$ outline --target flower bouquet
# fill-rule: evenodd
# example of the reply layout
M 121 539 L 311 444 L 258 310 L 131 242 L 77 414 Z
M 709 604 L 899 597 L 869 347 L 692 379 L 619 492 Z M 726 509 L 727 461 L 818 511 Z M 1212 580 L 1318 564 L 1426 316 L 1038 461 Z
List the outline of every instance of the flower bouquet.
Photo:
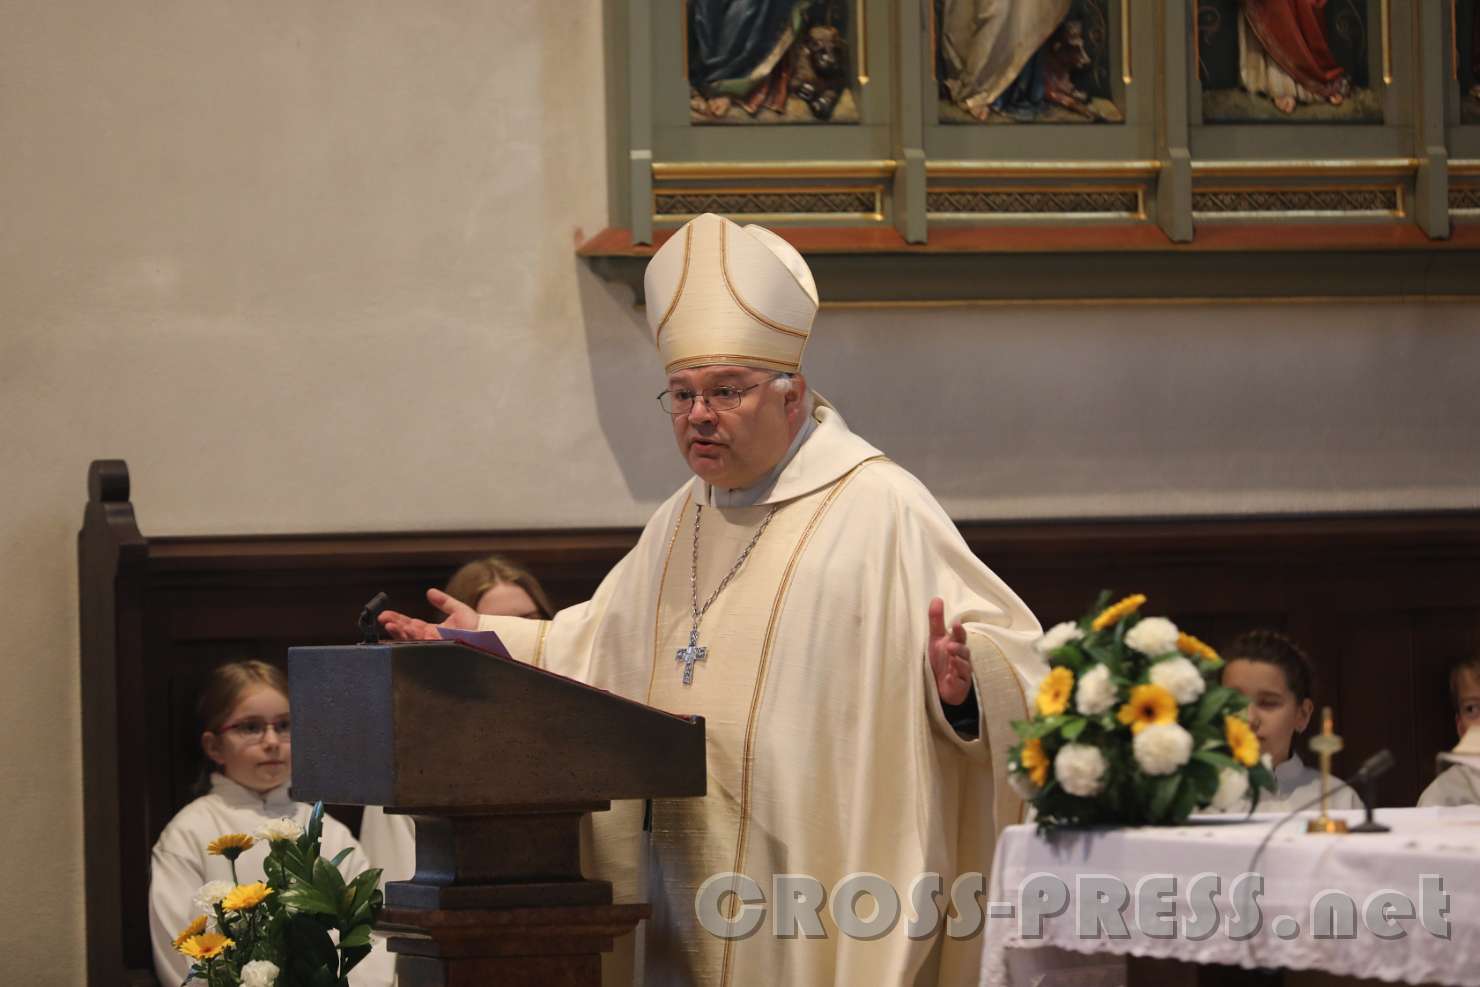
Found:
M 371 929 L 383 906 L 379 869 L 369 869 L 346 883 L 337 866 L 351 850 L 347 849 L 330 861 L 320 856 L 323 804 L 314 805 L 306 830 L 289 817 L 266 823 L 255 837 L 240 833 L 224 834 L 206 847 L 209 853 L 228 858 L 234 880 L 210 882 L 198 891 L 194 903 L 201 914 L 173 940 L 174 948 L 194 961 L 185 984 L 198 980 L 211 987 L 344 987 L 349 973 L 371 950 Z M 236 880 L 236 859 L 258 839 L 267 840 L 271 848 L 263 864 L 268 881 L 243 884 Z M 337 946 L 330 932 L 338 932 Z
M 1108 592 L 1082 620 L 1055 625 L 1035 645 L 1051 667 L 1037 693 L 1031 718 L 1012 724 L 1022 741 L 1009 754 L 1010 782 L 1036 810 L 1040 832 L 1064 825 L 1123 824 L 1177 824 L 1204 807 L 1230 811 L 1251 794 L 1256 805 L 1260 789 L 1274 790 L 1273 776 L 1246 717 L 1247 698 L 1218 682 L 1223 662 L 1214 650 L 1161 617 L 1141 617 L 1145 596 L 1135 594 L 1107 607 Z

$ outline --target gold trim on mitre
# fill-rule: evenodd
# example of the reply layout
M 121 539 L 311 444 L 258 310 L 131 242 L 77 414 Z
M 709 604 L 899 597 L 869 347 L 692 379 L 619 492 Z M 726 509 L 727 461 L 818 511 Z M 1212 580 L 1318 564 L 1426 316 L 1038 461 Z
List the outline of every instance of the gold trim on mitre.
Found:
M 654 254 L 645 272 L 644 283 L 649 324 L 668 373 L 695 366 L 729 363 L 783 372 L 798 371 L 818 306 L 816 285 L 801 253 L 772 231 L 754 225 L 743 227 L 715 214 L 704 214 L 688 222 Z

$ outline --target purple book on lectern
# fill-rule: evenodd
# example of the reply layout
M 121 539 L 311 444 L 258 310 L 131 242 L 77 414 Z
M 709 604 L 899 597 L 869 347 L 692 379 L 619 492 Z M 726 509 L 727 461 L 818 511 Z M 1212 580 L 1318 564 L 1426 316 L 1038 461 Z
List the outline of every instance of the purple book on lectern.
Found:
M 492 630 L 472 631 L 439 626 L 437 630 L 443 639 L 459 641 L 481 650 L 510 660 L 514 660 L 497 634 Z

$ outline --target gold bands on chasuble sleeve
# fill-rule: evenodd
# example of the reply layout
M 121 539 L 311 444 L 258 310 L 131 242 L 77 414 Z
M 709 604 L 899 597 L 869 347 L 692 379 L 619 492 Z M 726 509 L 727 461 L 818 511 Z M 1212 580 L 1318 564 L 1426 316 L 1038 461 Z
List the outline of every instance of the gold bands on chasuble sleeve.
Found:
M 543 657 L 546 640 L 550 626 L 550 621 L 546 620 L 541 620 L 539 628 L 532 663 L 533 667 L 543 668 Z
M 799 538 L 782 576 L 772 604 L 749 711 L 741 763 L 741 788 L 739 809 L 740 829 L 737 840 L 733 873 L 742 873 L 747 844 L 753 770 L 754 747 L 760 701 L 763 694 L 779 615 L 800 559 L 814 531 L 835 499 L 859 472 L 868 465 L 890 461 L 881 455 L 864 460 L 839 479 L 818 506 Z M 724 945 L 721 981 L 722 987 L 731 984 L 734 940 L 727 938 Z
M 1018 739 L 1011 725 L 1015 720 L 1028 720 L 1028 704 L 1021 680 L 1000 645 L 988 635 L 977 633 L 976 638 L 990 646 L 996 654 L 983 662 L 973 661 L 973 670 L 978 679 L 978 701 L 985 728 L 984 738 L 993 770 L 995 821 L 998 832 L 1009 823 L 1025 821 L 1027 805 L 1008 784 L 1007 754 Z
M 663 567 L 659 579 L 654 621 L 652 661 L 649 684 L 645 699 L 645 705 L 652 705 L 652 695 L 662 638 L 661 632 L 663 611 L 664 589 L 675 545 L 682 529 L 685 516 L 692 500 L 692 489 L 687 494 L 674 523 L 674 527 L 665 553 Z

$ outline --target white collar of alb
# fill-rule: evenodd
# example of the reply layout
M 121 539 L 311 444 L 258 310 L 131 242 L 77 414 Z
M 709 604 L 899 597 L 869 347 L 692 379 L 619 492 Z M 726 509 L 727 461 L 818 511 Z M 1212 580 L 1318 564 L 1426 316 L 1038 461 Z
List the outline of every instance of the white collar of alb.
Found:
M 1292 751 L 1289 757 L 1274 769 L 1274 776 L 1278 790 L 1284 791 L 1298 784 L 1305 770 L 1305 766 L 1300 756 Z
M 241 785 L 220 772 L 213 772 L 211 776 L 212 793 L 220 797 L 230 805 L 257 809 L 274 815 L 292 815 L 295 805 L 288 793 L 290 783 L 285 783 L 265 793 L 258 792 Z

